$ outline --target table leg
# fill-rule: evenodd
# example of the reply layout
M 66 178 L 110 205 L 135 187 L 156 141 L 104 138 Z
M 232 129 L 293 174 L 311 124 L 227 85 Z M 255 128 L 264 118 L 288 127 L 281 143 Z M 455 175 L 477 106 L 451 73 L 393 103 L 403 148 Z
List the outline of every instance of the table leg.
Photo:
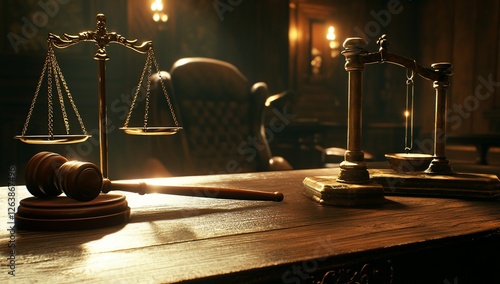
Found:
M 477 155 L 476 164 L 485 165 L 487 165 L 488 164 L 487 157 L 490 146 L 489 144 L 482 143 L 476 145 L 476 149 Z

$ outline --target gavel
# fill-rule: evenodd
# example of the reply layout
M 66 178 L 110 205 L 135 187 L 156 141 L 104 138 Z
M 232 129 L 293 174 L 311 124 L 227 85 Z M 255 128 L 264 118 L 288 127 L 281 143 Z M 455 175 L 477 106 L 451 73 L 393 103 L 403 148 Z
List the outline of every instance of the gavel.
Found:
M 283 194 L 279 192 L 270 192 L 250 190 L 196 186 L 160 185 L 149 185 L 145 183 L 140 183 L 136 184 L 113 182 L 103 176 L 99 168 L 94 164 L 89 162 L 75 161 L 70 161 L 63 156 L 56 153 L 48 152 L 39 152 L 30 159 L 26 167 L 25 176 L 27 189 L 33 196 L 41 198 L 50 198 L 58 196 L 64 192 L 68 197 L 82 202 L 94 200 L 101 193 L 107 193 L 113 190 L 127 191 L 141 194 L 154 193 L 229 199 L 275 201 L 279 202 L 283 200 Z

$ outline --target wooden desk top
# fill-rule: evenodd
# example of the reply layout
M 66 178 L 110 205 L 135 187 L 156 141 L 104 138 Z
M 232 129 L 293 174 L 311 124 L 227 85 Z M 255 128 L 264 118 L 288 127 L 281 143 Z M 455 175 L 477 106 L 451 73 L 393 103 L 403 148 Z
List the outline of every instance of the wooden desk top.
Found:
M 387 255 L 414 250 L 414 245 L 425 243 L 428 248 L 450 240 L 469 239 L 485 235 L 497 234 L 500 227 L 500 203 L 496 201 L 480 201 L 389 196 L 385 205 L 372 208 L 340 208 L 320 205 L 302 195 L 302 181 L 306 176 L 335 175 L 337 169 L 312 170 L 154 179 L 147 181 L 173 184 L 205 185 L 284 192 L 284 202 L 240 201 L 153 194 L 142 196 L 125 192 L 133 214 L 126 225 L 95 230 L 62 232 L 47 232 L 17 231 L 15 235 L 15 277 L 9 276 L 6 271 L 10 234 L 6 229 L 1 230 L 0 237 L 2 275 L 0 282 L 27 283 L 36 280 L 51 283 L 94 283 L 98 282 L 157 283 L 190 281 L 197 279 L 201 282 L 226 283 L 272 282 L 296 283 L 292 271 L 298 267 L 309 267 L 307 273 L 349 262 L 349 257 L 359 258 L 359 253 L 383 251 Z M 28 197 L 24 186 L 17 186 L 17 200 Z M 2 208 L 7 204 L 7 192 L 4 186 L 0 198 Z M 1 223 L 7 226 L 7 211 L 2 209 Z

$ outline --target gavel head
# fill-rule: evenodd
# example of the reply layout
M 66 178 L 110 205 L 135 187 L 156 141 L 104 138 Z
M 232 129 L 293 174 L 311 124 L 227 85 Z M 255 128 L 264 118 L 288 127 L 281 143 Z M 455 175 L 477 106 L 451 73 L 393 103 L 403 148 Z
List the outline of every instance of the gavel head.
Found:
M 44 152 L 40 152 L 32 157 L 28 163 L 26 169 L 26 186 L 29 192 L 36 197 L 45 198 L 55 197 L 64 192 L 69 197 L 79 201 L 89 201 L 95 199 L 100 193 L 103 186 L 103 177 L 99 168 L 95 165 L 89 162 L 69 161 L 64 157 L 56 153 Z

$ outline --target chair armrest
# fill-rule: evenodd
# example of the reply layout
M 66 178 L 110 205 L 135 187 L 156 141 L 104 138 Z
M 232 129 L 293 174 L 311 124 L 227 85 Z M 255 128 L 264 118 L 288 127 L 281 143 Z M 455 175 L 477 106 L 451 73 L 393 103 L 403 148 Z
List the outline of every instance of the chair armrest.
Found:
M 252 93 L 257 95 L 263 99 L 264 99 L 264 103 L 265 107 L 269 107 L 274 103 L 288 96 L 292 92 L 287 90 L 286 90 L 282 92 L 274 94 L 271 94 L 266 83 L 262 82 L 258 82 L 254 84 L 253 83 L 251 90 Z
M 273 156 L 269 161 L 269 170 L 272 171 L 292 170 L 293 168 L 288 162 L 287 160 L 280 156 Z
M 283 91 L 283 92 L 268 96 L 265 102 L 265 106 L 267 107 L 271 106 L 274 102 L 279 100 L 285 97 L 289 94 L 289 91 Z

